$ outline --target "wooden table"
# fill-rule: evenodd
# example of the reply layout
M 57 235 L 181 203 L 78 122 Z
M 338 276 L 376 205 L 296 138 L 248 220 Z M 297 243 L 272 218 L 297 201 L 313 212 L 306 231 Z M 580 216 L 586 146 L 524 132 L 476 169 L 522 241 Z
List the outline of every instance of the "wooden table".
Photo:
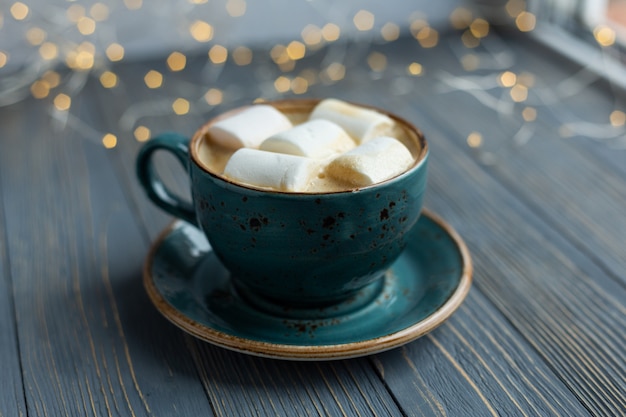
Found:
M 387 108 L 418 124 L 430 141 L 431 161 L 426 206 L 450 223 L 468 244 L 474 263 L 474 284 L 464 304 L 445 324 L 423 337 L 400 348 L 367 357 L 329 362 L 293 362 L 258 358 L 229 351 L 195 339 L 168 322 L 151 304 L 142 285 L 142 263 L 154 238 L 172 220 L 149 203 L 134 177 L 134 160 L 140 144 L 131 133 L 137 125 L 148 126 L 154 134 L 170 129 L 190 135 L 205 118 L 260 97 L 278 97 L 272 81 L 282 74 L 269 61 L 267 51 L 256 54 L 251 66 L 206 65 L 206 55 L 190 58 L 184 71 L 170 74 L 163 60 L 122 64 L 113 69 L 121 81 L 115 89 L 103 89 L 96 76 L 72 91 L 71 111 L 55 111 L 51 99 L 71 86 L 68 81 L 43 100 L 29 98 L 0 109 L 0 355 L 0 416 L 200 416 L 305 415 L 478 416 L 501 415 L 544 416 L 626 415 L 626 155 L 623 126 L 606 127 L 612 110 L 626 110 L 625 95 L 599 79 L 591 79 L 574 64 L 526 39 L 493 34 L 477 49 L 462 48 L 458 34 L 451 34 L 432 49 L 424 49 L 413 39 L 350 46 L 343 56 L 335 49 L 319 51 L 297 63 L 296 71 L 283 74 L 293 80 L 302 68 L 318 68 L 338 59 L 346 68 L 345 78 L 332 84 L 313 83 L 302 96 L 341 98 Z M 182 191 L 188 186 L 185 176 L 176 164 L 163 157 L 162 174 Z M 166 74 L 162 88 L 151 90 L 142 79 L 151 68 Z M 224 91 L 223 104 L 212 108 L 201 98 L 209 87 Z M 169 107 L 177 96 L 190 100 L 192 111 L 179 117 Z M 117 135 L 117 146 L 107 150 L 100 141 L 106 131 Z M 372 62 L 387 66 L 380 73 L 369 69 L 366 61 L 374 51 Z M 500 76 L 506 70 L 515 74 L 515 87 Z

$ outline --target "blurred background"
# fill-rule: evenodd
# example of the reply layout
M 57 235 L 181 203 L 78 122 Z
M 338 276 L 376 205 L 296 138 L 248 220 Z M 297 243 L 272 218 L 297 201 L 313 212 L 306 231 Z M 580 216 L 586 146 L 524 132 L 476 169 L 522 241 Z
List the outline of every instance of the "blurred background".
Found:
M 423 50 L 440 47 L 445 33 L 447 48 L 451 39 L 457 40 L 458 57 L 466 72 L 476 74 L 485 69 L 476 57 L 481 53 L 499 51 L 498 59 L 506 59 L 506 51 L 500 50 L 503 37 L 519 34 L 534 37 L 549 49 L 581 64 L 588 73 L 607 78 L 618 88 L 625 88 L 623 44 L 626 40 L 626 0 L 495 0 L 441 1 L 311 0 L 100 0 L 0 0 L 0 107 L 29 98 L 48 101 L 52 112 L 71 112 L 71 98 L 80 91 L 89 79 L 96 79 L 103 90 L 123 89 L 125 80 L 116 69 L 120 64 L 145 60 L 159 60 L 165 64 L 146 73 L 143 81 L 150 90 L 158 90 L 166 79 L 181 83 L 176 96 L 162 95 L 144 113 L 180 115 L 191 112 L 204 113 L 217 105 L 237 101 L 236 87 L 220 85 L 220 74 L 226 62 L 249 70 L 249 76 L 259 81 L 261 99 L 287 95 L 305 95 L 314 83 L 332 84 L 349 78 L 357 70 L 365 70 L 374 78 L 386 68 L 385 55 L 368 50 L 362 60 L 350 59 L 364 45 L 390 44 L 400 39 L 413 38 Z M 149 129 L 137 123 L 138 116 L 120 121 L 120 130 L 133 132 L 137 140 L 147 140 Z M 511 88 L 512 101 L 525 100 L 529 86 L 511 79 L 509 74 L 501 87 Z M 425 64 L 418 55 L 407 67 L 405 76 L 420 76 Z M 114 147 L 118 133 L 90 132 L 92 137 Z M 192 60 L 203 61 L 201 74 L 192 80 L 184 71 Z M 305 66 L 306 57 L 323 54 L 313 69 Z M 498 68 L 491 68 L 499 78 L 508 66 L 501 60 Z M 622 123 L 624 113 L 620 111 L 611 123 Z M 535 82 L 542 74 L 532 74 Z

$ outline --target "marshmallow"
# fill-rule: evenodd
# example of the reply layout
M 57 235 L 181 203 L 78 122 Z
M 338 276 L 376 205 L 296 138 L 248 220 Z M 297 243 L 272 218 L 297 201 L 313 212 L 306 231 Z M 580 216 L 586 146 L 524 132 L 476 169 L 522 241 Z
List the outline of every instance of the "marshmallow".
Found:
M 230 117 L 220 120 L 212 125 L 207 130 L 212 141 L 224 147 L 231 149 L 238 149 L 244 147 L 257 148 L 263 140 L 279 132 L 292 128 L 292 124 L 286 116 L 274 107 L 267 105 L 254 105 Z
M 339 156 L 329 163 L 325 171 L 333 178 L 358 186 L 365 186 L 377 183 L 393 177 L 407 170 L 415 160 L 406 146 L 396 139 L 388 136 L 383 136 L 371 140 Z
M 247 148 L 241 148 L 231 156 L 224 170 L 223 175 L 233 180 L 254 186 L 269 188 L 282 191 L 298 192 L 305 191 L 311 180 L 319 171 L 319 163 L 312 159 L 298 156 L 276 153 Z
M 325 99 L 318 103 L 311 113 L 310 119 L 325 119 L 338 124 L 359 143 L 363 143 L 376 137 L 390 134 L 394 124 L 393 120 L 387 116 L 374 110 L 356 106 L 336 99 Z
M 345 152 L 357 146 L 350 136 L 338 125 L 332 122 L 321 119 L 307 121 L 289 130 L 274 135 L 267 139 L 260 145 L 259 149 L 272 152 L 302 156 L 312 158 L 321 159 L 329 157 L 336 154 Z

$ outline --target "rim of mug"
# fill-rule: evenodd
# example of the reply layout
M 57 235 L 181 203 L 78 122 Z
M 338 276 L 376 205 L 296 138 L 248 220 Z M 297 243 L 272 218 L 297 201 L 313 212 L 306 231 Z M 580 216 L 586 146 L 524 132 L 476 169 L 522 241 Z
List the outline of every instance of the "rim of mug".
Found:
M 298 192 L 277 190 L 249 185 L 231 180 L 224 176 L 210 171 L 198 155 L 200 142 L 205 136 L 209 127 L 218 121 L 234 115 L 255 105 L 262 104 L 270 105 L 284 112 L 284 106 L 289 105 L 290 112 L 296 113 L 303 112 L 310 112 L 316 104 L 323 100 L 319 98 L 306 98 L 304 99 L 286 99 L 261 101 L 231 109 L 212 118 L 202 125 L 193 135 L 189 145 L 190 156 L 194 164 L 210 176 L 232 186 L 263 193 L 290 196 L 313 196 L 343 194 L 348 194 L 377 188 L 389 183 L 397 181 L 419 169 L 425 162 L 429 153 L 428 143 L 423 133 L 416 126 L 405 119 L 388 111 L 369 105 L 347 101 L 347 103 L 379 112 L 391 118 L 402 126 L 410 134 L 415 136 L 419 145 L 419 151 L 412 166 L 400 174 L 396 176 L 374 184 L 342 190 L 315 192 Z

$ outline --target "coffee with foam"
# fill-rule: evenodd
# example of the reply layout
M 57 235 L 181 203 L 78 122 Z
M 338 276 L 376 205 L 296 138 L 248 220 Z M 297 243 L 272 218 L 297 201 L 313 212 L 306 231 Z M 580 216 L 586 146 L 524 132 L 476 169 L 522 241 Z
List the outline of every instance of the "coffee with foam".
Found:
M 396 120 L 378 111 L 333 99 L 328 99 L 318 102 L 293 103 L 277 102 L 272 105 L 254 105 L 234 114 L 226 113 L 206 126 L 204 137 L 197 144 L 197 155 L 203 166 L 212 173 L 244 186 L 287 192 L 316 193 L 347 191 L 381 182 L 398 175 L 415 165 L 421 150 L 419 142 L 401 120 Z M 248 139 L 255 132 L 260 132 L 261 138 Z M 253 129 L 260 124 L 258 130 Z

